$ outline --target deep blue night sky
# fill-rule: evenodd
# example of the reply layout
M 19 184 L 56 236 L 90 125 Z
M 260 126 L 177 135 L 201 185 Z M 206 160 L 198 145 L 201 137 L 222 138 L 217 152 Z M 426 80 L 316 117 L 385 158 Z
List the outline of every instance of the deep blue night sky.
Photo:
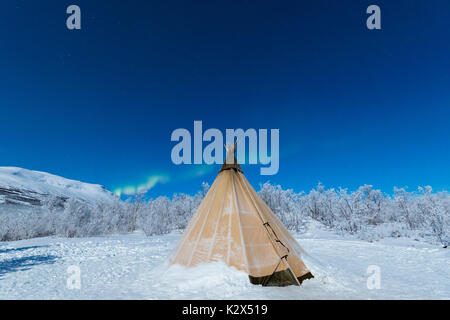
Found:
M 198 190 L 202 181 L 212 182 L 220 167 L 176 166 L 171 163 L 170 152 L 175 143 L 170 141 L 171 132 L 177 128 L 193 129 L 193 120 L 202 120 L 204 128 L 280 128 L 280 172 L 274 176 L 259 176 L 259 166 L 242 166 L 254 187 L 267 180 L 298 191 L 308 191 L 320 181 L 326 186 L 355 188 L 367 183 L 390 193 L 394 187 L 430 185 L 436 190 L 450 189 L 450 0 L 418 1 L 357 1 L 353 0 L 329 1 L 210 1 L 83 1 L 23 1 L 7 0 L 0 5 L 0 166 L 15 166 L 52 173 L 73 179 L 104 185 L 111 190 L 145 183 L 149 177 L 163 176 L 167 181 L 158 184 L 149 192 L 150 196 L 180 192 L 192 193 Z M 66 8 L 71 4 L 80 5 L 82 12 L 82 31 L 69 31 L 66 27 Z M 382 30 L 369 31 L 366 27 L 366 7 L 378 3 L 382 12 Z

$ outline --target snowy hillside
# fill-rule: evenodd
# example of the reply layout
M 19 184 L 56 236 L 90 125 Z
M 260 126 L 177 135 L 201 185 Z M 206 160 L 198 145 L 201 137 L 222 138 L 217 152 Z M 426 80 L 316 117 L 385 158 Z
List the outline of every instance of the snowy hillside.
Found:
M 372 243 L 349 237 L 341 237 L 313 226 L 308 233 L 295 236 L 308 254 L 304 259 L 316 278 L 307 281 L 300 287 L 264 287 L 251 285 L 246 274 L 219 263 L 205 265 L 189 269 L 179 266 L 167 266 L 167 258 L 181 234 L 174 232 L 168 235 L 146 237 L 142 232 L 120 235 L 74 239 L 50 237 L 0 243 L 0 299 L 450 299 L 450 250 L 434 245 L 405 238 L 387 239 Z M 67 269 L 72 265 L 80 268 L 81 289 L 69 289 L 66 284 L 70 274 Z M 380 288 L 369 290 L 366 282 L 371 274 L 367 272 L 369 266 L 378 266 L 380 271 Z
M 0 213 L 8 208 L 21 209 L 25 209 L 31 207 L 39 207 L 50 196 L 56 197 L 63 202 L 69 198 L 72 198 L 87 202 L 102 201 L 109 201 L 113 200 L 115 196 L 103 187 L 99 185 L 89 184 L 63 178 L 52 174 L 13 167 L 0 167 Z

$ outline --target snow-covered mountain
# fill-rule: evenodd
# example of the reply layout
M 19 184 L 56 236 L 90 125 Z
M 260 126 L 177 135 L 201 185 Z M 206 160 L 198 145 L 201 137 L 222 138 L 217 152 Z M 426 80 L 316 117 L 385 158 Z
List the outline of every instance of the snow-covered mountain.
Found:
M 0 213 L 4 210 L 14 208 L 23 209 L 42 206 L 43 202 L 51 196 L 60 200 L 62 205 L 68 198 L 74 198 L 88 203 L 92 203 L 96 201 L 112 201 L 116 196 L 102 186 L 98 185 L 85 183 L 69 179 L 43 172 L 34 171 L 21 168 L 11 167 L 0 167 Z

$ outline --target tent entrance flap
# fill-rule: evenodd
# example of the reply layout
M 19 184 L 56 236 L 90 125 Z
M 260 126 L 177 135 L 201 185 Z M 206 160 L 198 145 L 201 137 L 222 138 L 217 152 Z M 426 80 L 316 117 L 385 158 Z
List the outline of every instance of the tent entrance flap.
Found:
M 278 271 L 268 276 L 258 277 L 254 277 L 249 274 L 249 279 L 251 283 L 255 285 L 270 286 L 281 286 L 297 285 L 301 284 L 305 280 L 314 278 L 310 271 L 306 274 L 299 277 L 297 277 L 297 281 L 290 270 L 286 269 L 287 270 Z

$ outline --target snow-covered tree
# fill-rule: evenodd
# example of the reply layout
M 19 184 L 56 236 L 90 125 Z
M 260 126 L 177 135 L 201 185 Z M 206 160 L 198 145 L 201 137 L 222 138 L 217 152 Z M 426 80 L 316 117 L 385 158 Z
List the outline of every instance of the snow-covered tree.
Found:
M 296 193 L 290 189 L 285 190 L 280 185 L 273 185 L 267 182 L 261 185 L 259 195 L 288 229 L 302 232 L 307 229 L 308 222 L 314 220 L 339 233 L 349 233 L 371 241 L 385 237 L 413 236 L 434 239 L 445 246 L 450 243 L 450 195 L 446 192 L 434 192 L 430 186 L 419 188 L 417 192 L 409 192 L 404 188 L 395 188 L 392 196 L 385 194 L 369 185 L 362 186 L 353 191 L 344 188 L 334 189 L 327 189 L 320 183 L 308 193 Z M 126 201 L 119 199 L 89 203 L 80 200 L 49 196 L 42 201 L 42 206 L 29 210 L 9 212 L 0 212 L 0 241 L 8 241 L 52 235 L 68 237 L 81 237 L 122 232 L 132 232 L 138 229 L 142 230 L 149 236 L 167 233 L 176 230 L 181 230 L 185 228 L 208 191 L 210 186 L 205 183 L 196 195 L 176 194 L 171 198 L 163 197 L 146 200 L 142 194 Z

